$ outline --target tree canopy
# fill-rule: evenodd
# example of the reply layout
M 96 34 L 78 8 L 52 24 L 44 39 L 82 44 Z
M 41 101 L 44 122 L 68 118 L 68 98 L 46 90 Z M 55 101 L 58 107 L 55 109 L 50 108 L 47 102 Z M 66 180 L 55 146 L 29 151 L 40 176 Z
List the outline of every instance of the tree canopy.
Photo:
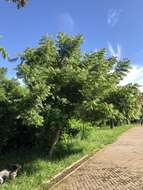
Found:
M 6 134 L 7 130 L 9 135 L 7 139 L 4 138 L 1 147 L 8 145 L 14 135 L 20 132 L 22 136 L 26 134 L 29 138 L 23 140 L 31 143 L 42 142 L 46 145 L 46 149 L 51 157 L 56 145 L 61 140 L 62 136 L 76 131 L 70 125 L 72 119 L 78 119 L 96 124 L 95 126 L 109 126 L 112 128 L 121 124 L 135 121 L 141 116 L 141 107 L 140 100 L 141 95 L 137 85 L 130 84 L 125 86 L 120 86 L 120 82 L 128 72 L 130 67 L 130 61 L 125 59 L 121 60 L 113 56 L 109 56 L 107 49 L 100 49 L 96 51 L 86 53 L 81 51 L 81 45 L 83 42 L 83 35 L 77 35 L 73 36 L 63 33 L 59 33 L 55 39 L 48 35 L 41 38 L 37 46 L 33 48 L 27 48 L 20 57 L 21 62 L 17 68 L 17 76 L 22 82 L 21 86 L 16 79 L 7 79 L 5 74 L 6 70 L 1 67 L 0 74 L 0 83 L 1 81 L 0 96 L 1 105 L 0 114 L 0 122 L 7 126 L 1 130 Z M 6 115 L 9 115 L 10 123 L 5 119 Z

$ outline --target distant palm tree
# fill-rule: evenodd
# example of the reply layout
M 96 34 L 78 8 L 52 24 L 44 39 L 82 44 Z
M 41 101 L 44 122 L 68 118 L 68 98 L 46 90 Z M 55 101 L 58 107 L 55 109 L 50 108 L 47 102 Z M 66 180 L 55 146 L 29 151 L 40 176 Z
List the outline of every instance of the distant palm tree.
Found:
M 16 3 L 18 8 L 24 7 L 28 1 L 29 0 L 7 0 L 7 1 Z

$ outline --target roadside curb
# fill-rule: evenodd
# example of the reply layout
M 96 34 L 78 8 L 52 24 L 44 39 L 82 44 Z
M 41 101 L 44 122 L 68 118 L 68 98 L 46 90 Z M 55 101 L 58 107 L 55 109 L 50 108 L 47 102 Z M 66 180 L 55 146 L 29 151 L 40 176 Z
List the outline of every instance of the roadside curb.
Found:
M 74 162 L 74 163 L 67 167 L 59 173 L 50 179 L 44 182 L 40 186 L 38 189 L 39 190 L 54 190 L 54 187 L 58 187 L 56 186 L 61 183 L 63 181 L 73 173 L 77 170 L 89 160 L 98 152 L 100 152 L 105 151 L 103 150 L 112 144 L 115 143 L 122 134 L 118 136 L 116 140 L 111 143 L 107 144 L 106 144 L 102 147 L 97 148 L 97 149 L 90 153 L 84 156 L 80 159 Z
M 93 152 L 90 154 L 84 156 L 80 159 L 76 161 L 72 164 L 63 170 L 59 173 L 49 180 L 45 182 L 40 186 L 39 190 L 47 190 L 51 188 L 51 190 L 52 190 L 54 186 L 56 186 L 64 180 L 66 179 L 64 178 L 66 178 L 74 172 L 93 156 L 98 150 L 99 152 L 99 149 L 97 149 L 97 150 Z

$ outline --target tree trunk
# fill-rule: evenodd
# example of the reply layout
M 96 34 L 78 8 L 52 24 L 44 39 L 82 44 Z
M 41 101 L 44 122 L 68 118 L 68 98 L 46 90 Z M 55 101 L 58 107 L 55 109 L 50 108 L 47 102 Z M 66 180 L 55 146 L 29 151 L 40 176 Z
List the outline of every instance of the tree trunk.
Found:
M 85 135 L 84 122 L 81 129 L 81 140 L 83 140 Z
M 112 130 L 114 126 L 114 122 L 112 118 L 110 121 L 110 127 Z
M 55 132 L 55 134 L 52 140 L 52 142 L 51 147 L 49 153 L 49 158 L 51 159 L 52 158 L 55 147 L 59 140 L 60 134 L 60 129 L 57 129 Z

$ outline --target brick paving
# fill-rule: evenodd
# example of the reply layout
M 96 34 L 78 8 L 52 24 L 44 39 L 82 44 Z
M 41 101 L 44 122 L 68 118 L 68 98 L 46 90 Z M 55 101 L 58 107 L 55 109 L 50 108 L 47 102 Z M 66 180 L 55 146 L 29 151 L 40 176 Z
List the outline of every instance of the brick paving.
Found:
M 91 158 L 82 165 L 74 172 L 70 176 L 66 177 L 63 181 L 49 190 L 143 190 L 143 127 L 137 127 L 129 130 L 125 133 L 114 143 L 108 146 L 104 149 L 98 152 Z

